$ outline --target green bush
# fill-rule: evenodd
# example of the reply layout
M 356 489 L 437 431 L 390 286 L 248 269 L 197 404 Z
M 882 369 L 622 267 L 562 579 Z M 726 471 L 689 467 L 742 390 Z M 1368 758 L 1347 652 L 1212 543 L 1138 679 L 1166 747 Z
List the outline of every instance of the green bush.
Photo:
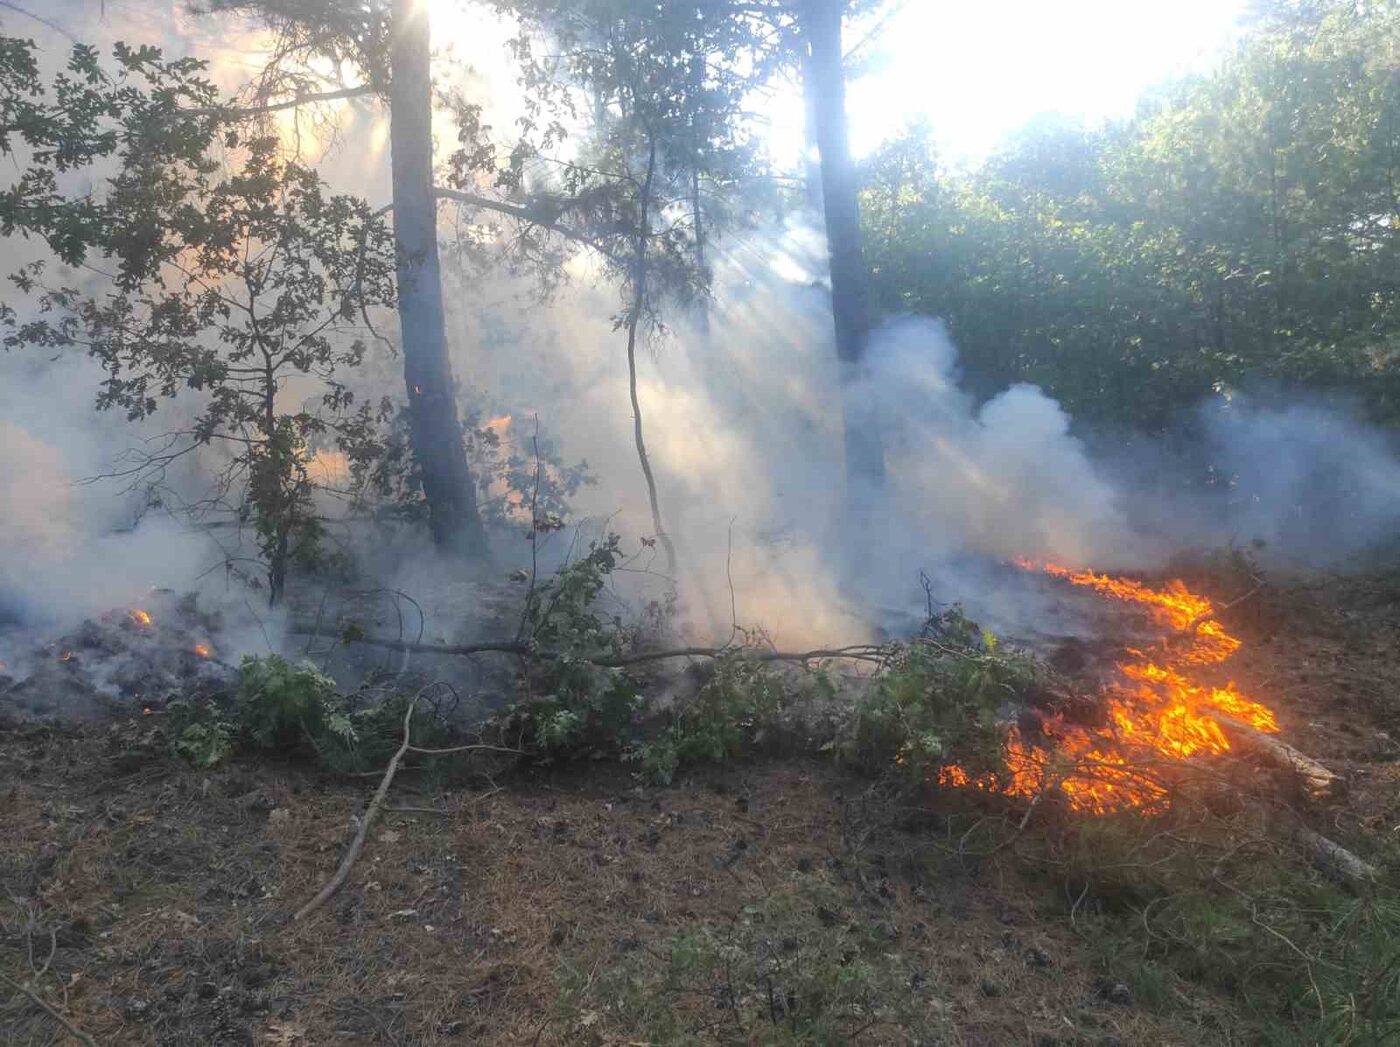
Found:
M 360 696 L 338 693 L 333 681 L 308 663 L 294 664 L 276 655 L 243 659 L 241 684 L 229 708 L 210 702 L 173 702 L 167 707 L 170 744 L 175 753 L 198 767 L 214 767 L 239 751 L 253 751 L 290 756 L 309 756 L 331 770 L 353 772 L 381 767 L 401 741 L 403 720 L 409 698 L 397 695 L 376 703 L 365 703 Z M 441 730 L 425 717 L 416 721 L 415 739 L 421 744 Z
M 716 761 L 733 758 L 763 743 L 789 701 L 783 682 L 771 668 L 737 652 L 717 660 L 713 675 L 691 702 L 674 712 L 671 722 L 658 737 L 641 745 L 633 754 L 641 763 L 647 778 L 669 785 L 681 763 L 704 760 Z
M 560 569 L 554 576 L 532 587 L 528 596 L 521 629 L 532 651 L 522 681 L 527 695 L 502 722 L 503 729 L 544 758 L 623 751 L 631 739 L 640 703 L 634 683 L 624 671 L 595 664 L 598 657 L 622 654 L 624 636 L 618 622 L 603 619 L 594 605 L 621 557 L 618 535 L 610 535 L 591 545 L 584 556 Z
M 897 764 L 921 781 L 944 762 L 955 762 L 980 770 L 995 770 L 1001 747 L 1000 727 L 1008 708 L 1020 705 L 1037 678 L 1037 664 L 1027 655 L 1004 647 L 991 633 L 980 629 L 955 607 L 931 622 L 925 638 L 907 645 L 873 682 L 857 708 L 841 752 L 854 765 L 877 774 Z

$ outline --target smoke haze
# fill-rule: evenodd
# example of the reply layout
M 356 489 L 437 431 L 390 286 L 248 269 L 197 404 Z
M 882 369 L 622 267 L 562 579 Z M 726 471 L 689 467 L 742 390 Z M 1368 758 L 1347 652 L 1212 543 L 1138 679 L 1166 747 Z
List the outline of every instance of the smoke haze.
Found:
M 734 625 L 760 627 L 780 646 L 866 639 L 881 623 L 923 607 L 920 570 L 932 577 L 939 600 L 961 600 L 1006 629 L 1027 628 L 1042 609 L 995 565 L 1018 555 L 1107 568 L 1154 568 L 1179 549 L 1260 539 L 1277 559 L 1318 566 L 1362 553 L 1394 535 L 1400 511 L 1400 461 L 1388 436 L 1316 405 L 1262 406 L 1240 400 L 1205 413 L 1206 452 L 1234 481 L 1224 499 L 1181 485 L 1149 484 L 1119 457 L 1090 455 L 1061 406 L 1033 386 L 1017 385 L 979 405 L 959 388 L 955 348 L 935 321 L 905 319 L 876 331 L 856 394 L 879 417 L 888 463 L 888 489 L 864 511 L 858 534 L 842 534 L 841 412 L 819 238 L 801 221 L 781 227 L 748 231 L 722 241 L 708 330 L 682 316 L 640 356 L 640 397 L 665 520 L 680 550 L 682 602 L 692 634 L 722 641 Z M 82 360 L 49 361 L 19 351 L 0 356 L 0 607 L 30 622 L 63 620 L 130 602 L 151 586 L 185 590 L 202 584 L 220 600 L 232 590 L 199 577 L 246 549 L 179 526 L 109 481 L 81 487 L 76 481 L 110 471 L 121 448 L 169 427 L 167 417 L 141 429 L 92 410 L 96 370 Z M 595 285 L 580 265 L 573 283 L 542 304 L 532 283 L 494 268 L 448 271 L 449 332 L 458 377 L 480 411 L 514 418 L 509 437 L 523 450 L 532 415 L 557 438 L 565 461 L 587 460 L 598 483 L 581 491 L 575 505 L 585 536 L 616 529 L 633 551 L 653 531 L 635 451 L 616 288 Z M 435 609 L 428 635 L 461 635 L 466 598 L 421 545 L 359 540 L 378 582 L 403 588 Z M 335 188 L 385 199 L 385 155 L 328 148 L 321 169 Z M 173 50 L 204 41 L 214 30 L 152 16 L 132 25 L 103 24 L 101 37 L 141 39 L 148 22 Z M 402 398 L 398 361 L 386 356 L 366 366 L 358 392 Z M 658 592 L 664 562 L 647 554 L 619 584 L 624 597 Z M 233 86 L 257 54 L 221 41 L 214 77 Z M 208 471 L 194 460 L 170 480 L 180 499 L 200 498 Z M 377 118 L 350 106 L 339 110 L 342 131 L 376 141 Z M 504 571 L 529 551 L 517 536 L 496 540 Z M 570 534 L 556 536 L 547 554 L 555 562 L 570 548 Z

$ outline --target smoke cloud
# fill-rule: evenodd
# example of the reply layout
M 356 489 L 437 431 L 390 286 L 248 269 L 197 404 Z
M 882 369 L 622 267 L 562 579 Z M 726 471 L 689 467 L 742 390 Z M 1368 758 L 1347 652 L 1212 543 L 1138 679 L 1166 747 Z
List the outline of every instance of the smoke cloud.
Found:
M 805 220 L 731 235 L 716 245 L 716 292 L 707 320 L 677 314 L 640 356 L 640 398 L 665 521 L 680 551 L 682 609 L 691 634 L 722 641 L 735 625 L 761 628 L 780 646 L 860 640 L 923 609 L 922 571 L 940 600 L 960 600 L 999 628 L 1027 632 L 1045 608 L 998 564 L 1019 555 L 1115 569 L 1159 567 L 1176 550 L 1259 538 L 1279 560 L 1318 566 L 1360 555 L 1395 533 L 1400 511 L 1400 460 L 1389 437 L 1329 407 L 1236 400 L 1202 410 L 1194 456 L 1210 460 L 1223 481 L 1210 493 L 1183 481 L 1189 466 L 1160 446 L 1136 458 L 1106 452 L 1040 389 L 1019 384 L 980 404 L 959 387 L 956 350 L 935 320 L 902 319 L 875 332 L 854 396 L 878 418 L 887 456 L 888 484 L 844 534 L 841 404 L 819 238 Z M 56 621 L 128 603 L 154 585 L 186 590 L 239 547 L 178 524 L 111 482 L 80 486 L 77 481 L 112 470 L 116 451 L 151 434 L 91 410 L 96 373 L 84 360 L 49 361 L 18 352 L 0 357 L 0 615 Z M 511 415 L 514 450 L 526 454 L 534 415 L 570 462 L 586 459 L 597 482 L 576 498 L 580 542 L 611 528 L 634 550 L 653 530 L 633 441 L 617 290 L 594 283 L 586 265 L 575 266 L 573 283 L 542 303 L 531 280 L 469 263 L 448 273 L 449 333 L 463 390 L 483 415 Z M 428 636 L 480 633 L 495 625 L 472 619 L 476 595 L 415 542 L 346 532 L 374 584 L 403 588 L 429 608 Z M 382 202 L 386 195 L 382 126 L 368 112 L 346 107 L 337 115 L 340 131 L 372 143 L 369 152 L 326 151 L 321 169 L 335 187 Z M 632 609 L 660 590 L 664 560 L 644 549 L 618 581 L 616 596 Z M 356 383 L 361 394 L 402 396 L 399 362 L 387 356 L 368 365 Z M 214 24 L 155 18 L 173 52 Z M 219 53 L 215 74 L 232 87 L 255 57 Z M 180 497 L 197 498 L 205 479 L 193 458 L 186 472 L 170 477 Z M 517 536 L 497 539 L 501 576 L 530 551 Z M 575 533 L 566 531 L 546 547 L 545 568 L 567 555 Z M 102 24 L 101 37 L 141 39 L 141 25 Z

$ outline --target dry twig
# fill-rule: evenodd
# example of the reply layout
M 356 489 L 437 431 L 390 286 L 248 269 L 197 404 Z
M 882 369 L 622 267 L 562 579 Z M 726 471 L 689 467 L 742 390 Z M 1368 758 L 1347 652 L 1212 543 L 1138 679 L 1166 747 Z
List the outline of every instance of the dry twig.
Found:
M 404 717 L 402 743 L 391 759 L 376 791 L 360 821 L 359 828 L 353 841 L 336 872 L 314 897 L 294 914 L 293 921 L 299 921 L 314 913 L 343 886 L 353 865 L 363 848 L 370 828 L 383 804 L 401 761 L 410 749 L 411 719 L 418 700 L 416 696 L 409 704 Z
M 46 1012 L 76 1039 L 87 1047 L 97 1047 L 96 1042 L 93 1038 L 78 1027 L 69 1019 L 46 1001 L 25 984 L 18 982 L 1 973 L 0 978 L 23 994 Z

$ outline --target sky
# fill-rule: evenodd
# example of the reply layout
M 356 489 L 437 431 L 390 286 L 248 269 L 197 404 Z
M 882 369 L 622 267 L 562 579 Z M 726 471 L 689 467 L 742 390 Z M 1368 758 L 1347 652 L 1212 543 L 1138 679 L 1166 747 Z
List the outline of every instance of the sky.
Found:
M 861 156 L 917 118 L 927 120 L 947 160 L 976 162 L 1037 114 L 1061 113 L 1091 124 L 1130 114 L 1143 91 L 1171 77 L 1210 66 L 1230 44 L 1249 0 L 904 0 L 863 56 L 874 61 L 868 72 L 849 86 L 852 147 Z M 238 43 L 220 37 L 212 20 L 189 17 L 176 0 L 17 0 L 0 18 L 5 30 L 46 35 L 41 27 L 13 10 L 22 7 L 59 21 L 78 35 L 184 38 L 215 63 L 228 87 L 251 74 L 257 54 L 237 55 Z M 501 27 L 479 8 L 458 0 L 428 0 L 433 9 L 436 44 L 471 62 L 491 79 L 509 79 Z M 769 101 L 773 156 L 800 156 L 803 139 L 801 96 L 793 89 Z M 848 32 L 849 47 L 863 30 Z
M 1032 117 L 1049 111 L 1073 115 L 1090 124 L 1131 114 L 1137 98 L 1146 89 L 1174 75 L 1209 67 L 1230 43 L 1247 0 L 908 0 L 878 39 L 883 67 L 851 85 L 849 102 L 854 152 L 862 155 L 914 117 L 926 117 L 949 160 L 977 160 Z

